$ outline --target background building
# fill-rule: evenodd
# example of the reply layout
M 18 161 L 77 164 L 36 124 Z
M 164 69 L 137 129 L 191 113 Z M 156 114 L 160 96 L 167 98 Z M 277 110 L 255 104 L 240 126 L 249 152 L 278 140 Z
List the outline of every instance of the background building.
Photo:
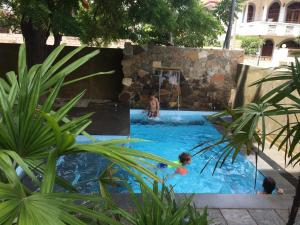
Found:
M 211 9 L 219 2 L 221 1 L 219 0 L 201 0 L 201 1 L 205 7 L 209 8 L 210 9 Z
M 238 18 L 235 23 L 233 36 L 257 36 L 264 40 L 264 43 L 261 49 L 260 54 L 263 60 L 271 60 L 274 65 L 283 64 L 294 59 L 292 56 L 300 52 L 299 38 L 300 32 L 300 0 L 249 0 L 245 2 L 243 11 L 238 14 Z

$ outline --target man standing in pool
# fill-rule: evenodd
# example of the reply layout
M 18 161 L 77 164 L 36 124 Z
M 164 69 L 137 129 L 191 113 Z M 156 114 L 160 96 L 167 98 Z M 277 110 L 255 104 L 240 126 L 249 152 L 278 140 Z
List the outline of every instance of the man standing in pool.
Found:
M 155 96 L 154 93 L 151 92 L 149 95 L 149 100 L 148 113 L 148 117 L 151 118 L 155 118 L 159 116 L 160 104 L 158 100 Z

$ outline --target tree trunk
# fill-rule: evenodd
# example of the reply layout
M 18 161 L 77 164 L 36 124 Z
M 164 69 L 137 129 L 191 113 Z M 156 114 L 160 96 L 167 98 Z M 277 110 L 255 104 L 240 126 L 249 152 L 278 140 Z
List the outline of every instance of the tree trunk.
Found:
M 36 64 L 42 63 L 45 58 L 47 54 L 47 47 L 46 42 L 49 36 L 49 30 L 43 29 L 39 29 L 35 28 L 31 21 L 22 19 L 21 24 L 22 35 L 23 35 L 25 43 L 26 48 L 27 64 L 28 68 Z
M 54 44 L 53 45 L 54 49 L 59 46 L 62 40 L 62 35 L 58 33 L 54 32 L 53 36 L 54 34 Z
M 236 5 L 236 0 L 232 0 L 231 2 L 230 15 L 229 22 L 226 34 L 225 40 L 223 46 L 224 49 L 229 49 L 230 45 L 231 34 L 232 32 L 232 28 L 234 20 L 234 17 Z
M 287 225 L 293 225 L 295 222 L 296 217 L 299 209 L 300 203 L 300 177 L 299 175 L 298 182 L 296 190 L 296 195 L 295 195 L 291 211 L 289 217 L 289 219 Z

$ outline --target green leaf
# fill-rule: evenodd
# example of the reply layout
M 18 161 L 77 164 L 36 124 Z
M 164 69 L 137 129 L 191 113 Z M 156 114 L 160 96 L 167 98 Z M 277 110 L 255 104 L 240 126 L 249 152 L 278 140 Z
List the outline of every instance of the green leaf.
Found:
M 41 188 L 41 193 L 51 193 L 53 190 L 55 182 L 56 172 L 56 165 L 57 155 L 57 151 L 54 150 L 49 153 L 49 155 L 47 165 L 44 175 L 44 177 Z
M 52 129 L 54 133 L 55 137 L 56 143 L 57 148 L 60 148 L 61 145 L 63 140 L 62 137 L 61 131 L 59 126 L 57 122 L 51 114 L 43 113 L 42 114 L 45 119 L 46 117 L 46 119 L 48 123 Z
M 19 202 L 18 200 L 9 200 L 0 203 L 0 224 L 4 224 L 8 222 L 6 221 L 11 221 L 17 218 L 17 209 Z
M 42 76 L 43 81 L 47 80 L 49 75 L 51 75 L 52 72 L 55 72 L 55 70 L 52 70 L 48 75 L 47 72 L 51 66 L 57 58 L 58 56 L 61 52 L 65 46 L 64 44 L 63 44 L 59 46 L 52 51 L 42 64 L 40 73 L 41 73 L 43 77 Z
M 16 152 L 12 151 L 4 150 L 0 150 L 0 154 L 2 154 L 4 153 L 10 156 L 24 171 L 36 184 L 39 184 L 39 182 L 33 172 L 30 170 L 28 165 Z
M 110 71 L 106 72 L 100 72 L 94 73 L 90 75 L 82 76 L 79 78 L 75 79 L 65 82 L 64 82 L 63 86 L 69 85 L 83 80 L 91 78 L 96 76 L 103 75 L 109 75 L 114 73 L 116 71 Z
M 40 109 L 44 112 L 49 113 L 52 108 L 56 98 L 61 88 L 63 83 L 63 79 L 62 79 L 58 81 L 53 90 L 51 90 L 51 91 L 47 98 L 43 104 L 42 108 Z
M 58 73 L 53 76 L 43 84 L 43 90 L 46 90 L 51 87 L 59 80 L 65 77 L 82 65 L 99 53 L 99 50 L 96 50 L 76 60 L 69 65 L 67 66 Z
M 61 207 L 66 209 L 67 210 L 79 213 L 88 217 L 98 219 L 99 221 L 107 223 L 113 225 L 122 225 L 122 224 L 116 221 L 101 213 L 92 211 L 85 207 L 79 205 L 75 205 L 65 204 L 64 202 L 60 202 Z
M 2 78 L 0 78 L 0 85 L 3 86 L 3 89 L 8 92 L 10 91 L 10 85 Z
M 58 70 L 65 64 L 74 56 L 84 48 L 84 46 L 79 46 L 81 47 L 76 48 L 69 53 L 65 56 L 49 69 L 45 75 L 42 77 L 44 78 L 43 83 L 44 83 Z M 45 90 L 45 88 L 42 89 Z
M 75 106 L 77 102 L 81 99 L 85 92 L 86 91 L 83 91 L 77 95 L 71 100 L 58 110 L 55 114 L 56 120 L 58 121 L 62 119 L 64 118 L 62 117 L 65 117 L 67 113 L 71 110 L 71 108 Z
M 18 73 L 20 81 L 22 82 L 23 78 L 25 75 L 27 70 L 26 53 L 25 44 L 21 44 L 23 45 L 20 45 L 18 59 L 19 59 L 18 62 Z
M 18 184 L 19 182 L 19 178 L 16 173 L 16 172 L 13 167 L 11 160 L 8 156 L 4 154 L 0 154 L 0 169 L 3 171 L 5 171 L 5 174 L 7 178 L 11 183 Z

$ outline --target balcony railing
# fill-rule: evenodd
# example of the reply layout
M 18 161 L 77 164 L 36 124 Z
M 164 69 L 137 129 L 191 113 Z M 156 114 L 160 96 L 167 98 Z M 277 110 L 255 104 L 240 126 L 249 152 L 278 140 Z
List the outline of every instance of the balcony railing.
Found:
M 236 33 L 239 35 L 260 35 L 264 36 L 268 35 L 275 36 L 283 36 L 281 37 L 287 36 L 292 37 L 296 37 L 300 35 L 300 24 L 282 23 L 275 22 L 259 21 L 253 21 L 255 22 L 247 23 L 243 23 L 238 26 L 237 29 Z

